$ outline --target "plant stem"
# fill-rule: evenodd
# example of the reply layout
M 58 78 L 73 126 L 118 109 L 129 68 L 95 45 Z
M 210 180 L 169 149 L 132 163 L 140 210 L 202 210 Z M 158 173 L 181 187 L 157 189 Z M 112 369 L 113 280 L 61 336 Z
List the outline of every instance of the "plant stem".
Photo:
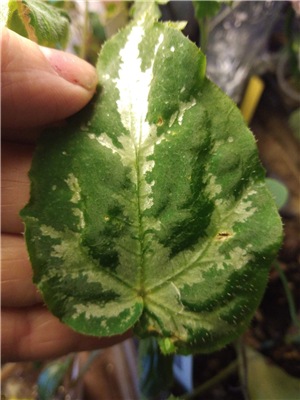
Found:
M 208 41 L 208 29 L 209 27 L 208 20 L 205 16 L 204 18 L 198 20 L 200 31 L 200 47 L 203 53 L 206 54 L 207 47 Z
M 88 31 L 89 33 L 89 2 L 90 1 L 86 0 L 85 1 L 84 20 L 82 38 L 82 44 L 81 44 L 79 56 L 83 59 L 86 59 L 87 53 Z
M 235 360 L 232 362 L 215 376 L 196 388 L 190 393 L 187 394 L 181 397 L 181 400 L 190 400 L 198 396 L 203 394 L 215 386 L 223 381 L 228 377 L 237 371 L 238 367 L 238 360 Z
M 278 273 L 282 283 L 286 296 L 288 304 L 291 319 L 294 325 L 300 329 L 300 321 L 298 318 L 295 304 L 293 296 L 289 287 L 289 285 L 285 274 L 278 262 L 274 262 L 274 266 Z
M 244 343 L 242 339 L 242 337 L 241 337 L 237 340 L 236 345 L 236 351 L 238 356 L 239 370 L 239 374 L 242 392 L 244 397 L 244 400 L 250 400 L 248 392 L 248 363 L 246 351 Z

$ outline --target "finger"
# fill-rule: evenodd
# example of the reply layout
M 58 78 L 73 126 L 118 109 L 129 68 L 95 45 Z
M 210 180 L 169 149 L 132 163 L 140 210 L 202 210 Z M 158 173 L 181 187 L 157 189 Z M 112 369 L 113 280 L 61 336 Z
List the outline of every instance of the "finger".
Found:
M 17 309 L 3 309 L 2 314 L 2 361 L 39 360 L 49 358 L 53 358 L 61 356 L 70 352 L 96 349 L 110 346 L 119 342 L 130 336 L 129 332 L 123 335 L 107 338 L 100 338 L 84 336 L 73 331 L 48 312 L 46 308 L 42 306 L 37 306 L 21 310 Z
M 1 63 L 2 83 L 1 99 L 2 103 L 2 129 L 14 130 L 15 135 L 19 129 L 43 126 L 55 121 L 61 120 L 80 110 L 92 98 L 97 82 L 96 71 L 91 65 L 75 56 L 58 50 L 42 48 L 31 41 L 5 28 L 2 33 L 2 59 Z
M 11 235 L 3 234 L 1 238 L 1 303 L 2 307 L 25 307 L 37 304 L 42 302 L 42 298 L 32 281 L 32 269 L 29 261 L 24 239 L 21 235 Z
M 2 232 L 11 233 L 20 233 L 24 231 L 24 226 L 19 215 L 20 210 L 25 206 L 29 199 L 29 191 L 30 185 L 28 175 L 33 151 L 33 147 L 29 145 L 21 145 L 12 143 L 4 142 L 1 149 L 2 163 L 1 179 L 2 193 L 1 216 L 2 221 L 1 228 Z

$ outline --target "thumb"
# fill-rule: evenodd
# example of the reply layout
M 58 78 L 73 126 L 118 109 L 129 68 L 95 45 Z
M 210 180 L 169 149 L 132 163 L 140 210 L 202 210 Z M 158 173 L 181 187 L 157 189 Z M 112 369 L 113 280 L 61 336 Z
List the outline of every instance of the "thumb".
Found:
M 71 54 L 52 49 L 41 47 L 27 39 L 22 37 L 4 27 L 2 32 L 1 43 L 1 73 L 2 89 L 1 93 L 2 111 L 2 128 L 8 130 L 25 129 L 43 126 L 65 118 L 78 111 L 90 100 L 94 93 L 97 83 L 96 70 L 90 64 Z

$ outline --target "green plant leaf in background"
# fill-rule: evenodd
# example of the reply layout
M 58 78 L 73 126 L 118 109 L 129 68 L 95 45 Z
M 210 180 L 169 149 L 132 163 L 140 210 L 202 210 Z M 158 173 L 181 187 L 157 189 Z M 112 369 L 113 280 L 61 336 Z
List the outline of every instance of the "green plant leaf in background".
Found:
M 219 11 L 223 1 L 215 0 L 211 0 L 207 1 L 205 0 L 202 0 L 198 1 L 193 1 L 194 8 L 195 12 L 195 15 L 198 20 L 202 20 L 204 18 L 209 17 L 213 17 Z
M 288 190 L 284 184 L 277 180 L 272 178 L 266 178 L 266 184 L 272 195 L 279 211 L 284 205 L 285 205 L 288 199 L 288 194 L 289 196 Z
M 295 109 L 290 115 L 288 122 L 289 125 L 295 137 L 300 141 L 300 108 Z
M 248 366 L 248 389 L 251 400 L 295 400 L 299 399 L 300 387 L 300 380 L 287 374 L 284 370 L 273 364 L 265 357 L 258 352 L 247 346 L 246 351 Z
M 69 18 L 66 12 L 47 3 L 41 0 L 8 0 L 8 6 L 5 14 L 0 17 L 7 19 L 4 22 L 7 27 L 21 35 L 30 39 L 41 45 L 59 48 L 65 48 L 67 44 L 69 35 Z
M 200 36 L 199 41 L 201 49 L 204 53 L 206 53 L 208 41 L 209 25 L 209 19 L 218 13 L 223 2 L 222 1 L 214 0 L 210 1 L 203 0 L 199 1 L 193 1 L 195 16 L 198 22 L 200 31 Z
M 93 102 L 64 128 L 45 133 L 38 144 L 31 170 L 31 200 L 21 213 L 26 226 L 25 236 L 34 272 L 34 279 L 50 310 L 65 323 L 80 332 L 98 336 L 109 336 L 122 333 L 131 328 L 141 337 L 156 336 L 163 351 L 184 353 L 213 351 L 232 341 L 246 328 L 263 294 L 267 280 L 269 266 L 281 244 L 282 227 L 274 202 L 265 185 L 265 176 L 259 160 L 254 138 L 244 123 L 240 113 L 232 101 L 205 77 L 205 58 L 198 48 L 177 30 L 167 24 L 157 22 L 154 16 L 146 10 L 103 46 L 97 66 L 101 86 Z

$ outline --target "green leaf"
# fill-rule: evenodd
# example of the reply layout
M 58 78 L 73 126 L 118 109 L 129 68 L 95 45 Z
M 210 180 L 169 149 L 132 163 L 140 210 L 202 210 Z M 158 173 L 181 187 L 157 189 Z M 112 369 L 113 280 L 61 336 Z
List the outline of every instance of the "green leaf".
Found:
M 159 2 L 154 0 L 146 1 L 146 2 L 142 0 L 136 0 L 133 4 L 130 10 L 130 15 L 136 20 L 137 20 L 147 14 L 152 20 L 154 16 L 157 19 L 159 19 L 161 15 L 160 10 L 158 4 Z
M 277 208 L 280 209 L 284 206 L 288 199 L 288 194 L 289 196 L 288 190 L 285 185 L 278 181 L 278 180 L 270 178 L 266 178 L 266 184 L 272 195 L 276 204 Z
M 247 326 L 263 294 L 267 281 L 269 265 L 281 244 L 282 226 L 274 202 L 265 185 L 265 175 L 260 163 L 254 139 L 236 106 L 224 93 L 205 77 L 205 58 L 198 48 L 177 30 L 166 24 L 156 22 L 149 14 L 143 14 L 103 46 L 97 66 L 101 88 L 94 100 L 82 113 L 71 120 L 66 127 L 44 134 L 37 147 L 31 170 L 31 200 L 21 213 L 26 226 L 25 236 L 34 272 L 34 279 L 51 311 L 63 321 L 80 332 L 98 336 L 108 336 L 121 333 L 132 327 L 140 337 L 157 336 L 163 351 L 184 353 L 216 350 L 237 337 Z
M 298 108 L 292 112 L 289 117 L 288 123 L 295 137 L 300 141 L 300 108 Z
M 8 0 L 8 11 L 7 15 L 6 26 L 19 34 L 32 40 L 41 45 L 52 47 L 63 48 L 67 45 L 69 34 L 69 19 L 67 13 L 41 0 Z
M 221 4 L 224 2 L 217 0 L 207 0 L 209 1 L 203 0 L 199 0 L 197 1 L 193 1 L 194 8 L 195 12 L 195 15 L 198 20 L 202 20 L 204 18 L 208 17 L 212 17 L 220 10 Z
M 295 400 L 299 399 L 300 387 L 300 380 L 287 374 L 284 370 L 273 364 L 266 358 L 259 353 L 248 347 L 247 349 L 248 369 L 248 387 L 250 398 L 253 400 L 264 400 L 268 399 L 285 400 Z

